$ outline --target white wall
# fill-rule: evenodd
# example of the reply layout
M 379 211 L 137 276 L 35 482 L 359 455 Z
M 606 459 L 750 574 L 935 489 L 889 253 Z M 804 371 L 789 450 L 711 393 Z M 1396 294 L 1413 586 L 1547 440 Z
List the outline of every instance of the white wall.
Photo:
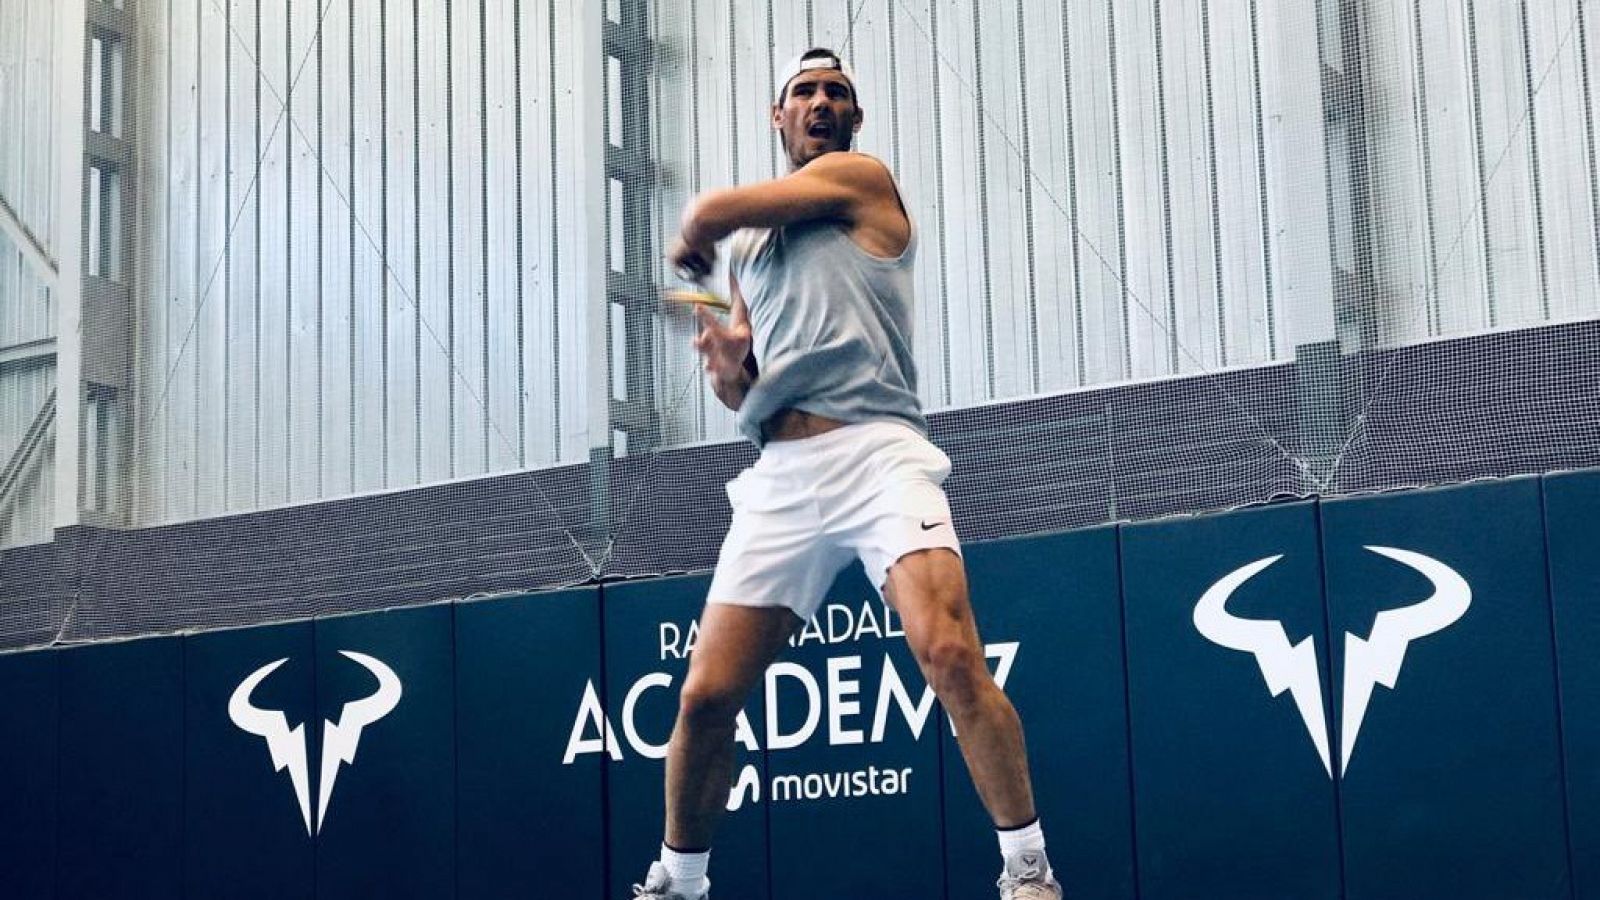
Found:
M 1533 3 L 1370 0 L 1365 31 L 1373 72 L 1375 186 L 1384 203 L 1378 216 L 1385 340 L 1394 342 L 1591 317 L 1600 312 L 1600 234 L 1597 230 L 1595 118 L 1600 117 L 1600 5 L 1574 0 L 1541 0 Z
M 51 5 L 23 0 L 0 0 L 0 93 L 0 221 L 0 359 L 10 349 L 54 338 L 56 330 L 52 267 L 57 250 L 56 178 L 62 162 L 55 147 L 56 56 L 60 52 L 59 21 Z M 39 413 L 56 377 L 53 359 L 47 355 L 20 364 L 0 365 L 0 468 L 10 462 L 24 434 Z M 44 448 L 20 475 L 17 488 L 0 511 L 0 545 L 47 541 L 52 533 L 53 448 L 48 440 Z
M 440 0 L 146 1 L 141 8 L 139 332 L 136 521 L 166 521 L 581 460 L 606 440 L 594 404 L 604 373 L 604 228 L 599 44 L 584 0 L 456 0 L 449 15 Z M 1331 4 L 1264 0 L 662 0 L 649 4 L 654 64 L 651 141 L 662 173 L 651 214 L 659 243 L 670 237 L 683 204 L 695 191 L 775 176 L 783 165 L 767 122 L 774 69 L 808 45 L 832 45 L 855 63 L 867 117 L 860 145 L 896 170 L 921 235 L 916 342 L 924 401 L 931 409 L 1292 359 L 1297 346 L 1335 336 L 1335 265 L 1351 260 L 1350 148 L 1325 136 L 1324 64 L 1342 64 Z M 1592 0 L 1362 0 L 1378 343 L 1386 345 L 1600 313 L 1600 205 L 1595 140 L 1600 74 L 1600 9 Z M 704 387 L 684 320 L 661 319 L 655 336 L 656 396 L 667 444 L 733 437 L 732 418 Z
M 568 38 L 591 11 L 583 0 L 522 0 L 518 19 L 511 0 L 446 4 L 432 0 L 233 0 L 227 3 L 144 0 L 141 17 L 147 51 L 142 58 L 143 162 L 136 520 L 152 523 L 587 459 L 593 439 L 584 400 L 593 371 L 587 352 L 589 304 L 604 294 L 586 232 L 597 227 L 578 159 L 594 150 L 580 80 L 599 70 L 597 51 Z
M 769 177 L 776 169 L 767 118 L 772 69 L 812 44 L 831 46 L 853 61 L 866 114 L 859 147 L 881 157 L 897 172 L 921 236 L 916 342 L 924 403 L 935 408 L 1284 359 L 1296 343 L 1332 337 L 1332 281 L 1315 6 L 1273 2 L 972 2 L 968 0 L 766 0 L 750 3 L 678 0 L 657 16 L 657 37 L 674 63 L 663 70 L 659 149 L 675 181 L 662 195 L 662 227 L 670 227 L 689 191 Z M 730 419 L 698 384 L 685 386 L 694 369 L 684 325 L 667 326 L 660 358 L 662 397 L 677 435 L 731 436 Z

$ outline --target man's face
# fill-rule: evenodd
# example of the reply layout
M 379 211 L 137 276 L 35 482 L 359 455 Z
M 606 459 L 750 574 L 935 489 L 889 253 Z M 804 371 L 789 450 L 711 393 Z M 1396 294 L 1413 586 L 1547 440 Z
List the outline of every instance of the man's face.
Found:
M 794 168 L 799 168 L 825 153 L 850 149 L 855 132 L 859 130 L 862 118 L 850 82 L 840 72 L 830 69 L 803 71 L 790 82 L 782 103 L 773 107 L 772 121 Z

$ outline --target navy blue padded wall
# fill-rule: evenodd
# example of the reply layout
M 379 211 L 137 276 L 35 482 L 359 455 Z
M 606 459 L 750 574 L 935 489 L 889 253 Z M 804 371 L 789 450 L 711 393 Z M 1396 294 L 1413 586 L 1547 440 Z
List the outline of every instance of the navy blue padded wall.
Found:
M 608 750 L 592 717 L 582 732 L 584 758 L 606 757 L 611 894 L 624 897 L 627 885 L 642 881 L 649 864 L 657 858 L 662 840 L 664 753 L 676 716 L 678 695 L 688 668 L 687 651 L 692 626 L 702 612 L 709 577 L 689 576 L 602 586 L 605 644 L 604 711 L 613 726 Z M 767 803 L 754 802 L 746 789 L 739 809 L 725 816 L 715 837 L 711 876 L 716 896 L 761 900 L 768 896 Z M 767 779 L 763 752 L 740 746 L 735 764 L 738 772 L 749 771 L 764 800 Z M 745 708 L 757 747 L 764 747 L 765 722 L 762 692 L 758 686 Z
M 601 900 L 605 889 L 602 754 L 579 753 L 583 736 L 580 722 L 587 690 L 599 698 L 600 650 L 599 589 L 588 588 L 461 604 L 456 607 L 456 673 L 459 897 L 537 897 L 549 884 L 563 885 L 563 894 L 577 900 Z
M 322 808 L 317 857 L 317 894 L 321 897 L 449 898 L 455 888 L 455 760 L 454 756 L 453 607 L 443 605 L 316 621 L 319 770 L 335 773 L 330 802 Z M 388 693 L 396 681 L 401 691 L 397 701 Z
M 186 674 L 184 772 L 185 792 L 184 885 L 188 897 L 279 898 L 310 897 L 314 894 L 314 828 L 319 729 L 316 716 L 314 628 L 309 622 L 194 635 L 184 641 Z
M 1321 505 L 1341 744 L 1352 744 L 1341 785 L 1348 900 L 1438 900 L 1467 897 L 1555 900 L 1569 896 L 1551 620 L 1539 480 L 1527 478 L 1464 487 L 1331 501 Z
M 1600 471 L 1546 477 L 1544 481 L 1546 515 L 1566 756 L 1565 765 L 1574 884 L 1577 900 L 1600 900 L 1600 654 L 1595 653 L 1600 644 L 1600 526 Z
M 183 722 L 183 641 L 174 637 L 81 647 L 62 652 L 60 663 L 60 806 L 57 896 L 61 898 L 170 898 L 182 894 L 181 865 Z
M 1140 886 L 1142 900 L 1209 897 L 1265 900 L 1339 898 L 1340 882 L 1334 783 L 1327 763 L 1327 646 L 1314 504 L 1300 503 L 1208 517 L 1123 527 L 1121 537 Z M 1270 693 L 1268 675 L 1281 694 Z M 1202 599 L 1209 600 L 1197 624 Z
M 1125 678 L 1116 528 L 1107 527 L 1063 534 L 969 545 L 965 550 L 970 592 L 982 639 L 992 649 L 991 668 L 1007 665 L 1005 689 L 1021 716 L 1029 749 L 1037 809 L 1045 829 L 1052 863 L 1072 898 L 1109 900 L 1135 897 Z M 991 822 L 976 793 L 955 740 L 946 729 L 944 747 L 946 848 L 951 898 L 981 896 L 992 887 L 1001 863 Z
M 57 848 L 59 684 L 58 673 L 60 654 L 52 650 L 0 655 L 0 736 L 0 793 L 5 799 L 0 808 L 0 880 L 6 891 L 22 897 L 44 897 L 53 895 Z
M 775 708 L 768 708 L 778 734 L 790 740 L 769 744 L 773 900 L 807 900 L 818 897 L 940 897 L 944 891 L 939 715 L 906 642 L 857 563 L 850 565 L 830 589 L 818 616 L 800 632 L 784 661 L 795 668 L 777 681 Z

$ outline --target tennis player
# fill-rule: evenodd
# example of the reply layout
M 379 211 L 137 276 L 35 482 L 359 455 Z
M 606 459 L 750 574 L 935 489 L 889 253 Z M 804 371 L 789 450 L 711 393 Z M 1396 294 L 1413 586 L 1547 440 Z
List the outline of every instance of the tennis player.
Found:
M 1045 855 L 1018 715 L 987 669 L 969 600 L 961 551 L 942 486 L 951 462 L 929 439 L 918 397 L 911 334 L 915 233 L 893 177 L 879 160 L 850 150 L 863 119 L 852 72 L 833 51 L 813 48 L 784 70 L 770 119 L 789 158 L 791 174 L 771 181 L 701 194 L 688 205 L 668 260 L 697 282 L 712 273 L 719 242 L 730 237 L 728 321 L 701 306 L 697 346 L 717 398 L 736 412 L 740 431 L 760 447 L 760 459 L 726 486 L 734 514 L 711 585 L 667 757 L 665 845 L 634 897 L 652 900 L 701 900 L 709 895 L 708 862 L 715 824 L 727 801 L 732 775 L 736 715 L 797 627 L 814 615 L 836 574 L 855 556 L 898 615 L 917 662 L 956 726 L 968 770 L 998 831 L 1004 869 L 998 885 L 1004 900 L 1054 900 L 1063 896 Z

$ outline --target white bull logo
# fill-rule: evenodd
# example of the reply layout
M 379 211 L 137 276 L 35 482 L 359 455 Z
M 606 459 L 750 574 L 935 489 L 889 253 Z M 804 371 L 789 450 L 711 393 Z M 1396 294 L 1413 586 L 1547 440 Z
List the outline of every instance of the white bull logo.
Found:
M 1416 552 L 1380 546 L 1366 546 L 1368 550 L 1419 571 L 1432 583 L 1434 593 L 1417 604 L 1379 612 L 1367 640 L 1349 632 L 1345 636 L 1344 706 L 1342 718 L 1341 772 L 1346 774 L 1375 684 L 1395 688 L 1409 642 L 1437 633 L 1458 621 L 1471 605 L 1471 587 L 1456 571 L 1435 559 Z M 1241 618 L 1226 611 L 1226 603 L 1243 584 L 1281 559 L 1281 555 L 1257 560 L 1228 573 L 1203 594 L 1193 611 L 1194 626 L 1204 638 L 1220 646 L 1254 655 L 1272 697 L 1289 690 L 1329 776 L 1333 777 L 1327 728 L 1322 706 L 1322 684 L 1313 639 L 1308 637 L 1293 645 L 1280 621 Z
M 288 660 L 280 659 L 255 670 L 240 683 L 231 695 L 228 707 L 229 717 L 240 730 L 266 739 L 275 771 L 288 770 L 308 836 L 319 833 L 328 809 L 339 768 L 343 764 L 353 763 L 362 730 L 388 715 L 397 706 L 402 695 L 402 684 L 392 669 L 377 658 L 351 651 L 341 651 L 342 655 L 366 668 L 378 681 L 378 689 L 368 697 L 344 703 L 338 722 L 325 720 L 319 798 L 316 818 L 313 824 L 304 723 L 290 728 L 284 712 L 254 707 L 250 698 L 257 686 Z

